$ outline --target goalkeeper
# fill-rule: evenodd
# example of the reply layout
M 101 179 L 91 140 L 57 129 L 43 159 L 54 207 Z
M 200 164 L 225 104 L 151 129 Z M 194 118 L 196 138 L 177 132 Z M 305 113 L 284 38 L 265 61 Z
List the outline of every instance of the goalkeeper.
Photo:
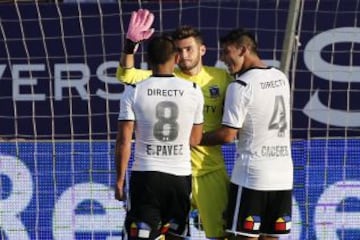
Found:
M 218 239 L 222 239 L 226 238 L 225 227 L 224 212 L 226 208 L 228 199 L 229 177 L 226 170 L 221 145 L 216 146 L 199 146 L 192 148 L 191 156 L 192 164 L 192 207 L 198 209 L 204 231 L 207 238 Z M 189 26 L 181 26 L 173 32 L 172 37 L 179 53 L 180 58 L 178 64 L 179 68 L 175 70 L 175 75 L 196 83 L 201 87 L 204 97 L 204 132 L 215 130 L 220 127 L 222 115 L 224 98 L 227 86 L 232 80 L 231 76 L 223 69 L 202 65 L 202 57 L 207 52 L 200 32 Z M 134 54 L 140 42 L 150 38 L 154 31 L 151 27 L 154 19 L 154 15 L 144 8 L 132 13 L 129 25 L 126 40 L 118 69 L 116 75 L 120 81 L 131 84 L 148 78 L 152 73 L 151 71 L 138 69 L 134 68 Z

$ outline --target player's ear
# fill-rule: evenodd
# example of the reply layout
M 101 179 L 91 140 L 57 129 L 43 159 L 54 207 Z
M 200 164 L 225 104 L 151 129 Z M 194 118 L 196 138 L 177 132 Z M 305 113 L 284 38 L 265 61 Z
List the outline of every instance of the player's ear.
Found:
M 206 52 L 206 46 L 205 45 L 201 45 L 200 48 L 200 56 L 204 56 Z
M 179 64 L 178 63 L 180 59 L 180 57 L 179 53 L 176 53 L 175 56 L 175 64 Z
M 244 56 L 248 50 L 246 46 L 240 46 L 239 49 L 239 56 Z

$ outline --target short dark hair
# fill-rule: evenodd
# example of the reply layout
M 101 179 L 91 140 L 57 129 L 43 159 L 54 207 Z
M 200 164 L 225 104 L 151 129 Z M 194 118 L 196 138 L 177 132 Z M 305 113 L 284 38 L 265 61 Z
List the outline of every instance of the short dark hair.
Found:
M 200 31 L 191 26 L 187 25 L 181 25 L 183 26 L 179 26 L 172 34 L 173 41 L 174 40 L 180 40 L 191 37 L 195 38 L 195 39 L 200 45 L 204 44 L 203 38 Z
M 220 38 L 220 43 L 221 45 L 234 44 L 237 46 L 245 45 L 249 47 L 250 47 L 251 51 L 257 54 L 257 49 L 258 45 L 253 34 L 246 30 L 242 28 L 238 28 L 240 29 L 235 29 L 231 31 L 224 36 Z
M 160 35 L 162 36 L 156 36 L 152 37 L 148 43 L 147 49 L 148 59 L 149 63 L 153 65 L 163 64 L 167 62 L 172 56 L 173 54 L 177 53 L 177 50 L 175 45 L 171 38 L 165 35 Z

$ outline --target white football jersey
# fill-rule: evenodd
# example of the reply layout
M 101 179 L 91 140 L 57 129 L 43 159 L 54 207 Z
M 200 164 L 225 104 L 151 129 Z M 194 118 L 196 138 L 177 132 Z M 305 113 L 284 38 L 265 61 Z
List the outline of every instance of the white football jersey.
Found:
M 239 128 L 236 159 L 232 173 L 231 181 L 235 183 L 252 189 L 261 190 L 287 190 L 292 189 L 293 181 L 293 165 L 291 153 L 290 120 L 290 89 L 287 77 L 278 69 L 269 67 L 270 68 L 252 68 L 238 76 L 234 82 L 230 84 L 227 90 L 222 124 L 234 128 Z
M 203 124 L 203 109 L 204 99 L 200 88 L 194 83 L 172 76 L 153 76 L 138 83 L 132 87 L 127 87 L 125 92 L 120 101 L 120 111 L 118 120 L 135 120 L 135 149 L 134 162 L 132 168 L 133 171 L 159 171 L 175 175 L 191 175 L 190 148 L 189 142 L 192 128 L 194 124 Z

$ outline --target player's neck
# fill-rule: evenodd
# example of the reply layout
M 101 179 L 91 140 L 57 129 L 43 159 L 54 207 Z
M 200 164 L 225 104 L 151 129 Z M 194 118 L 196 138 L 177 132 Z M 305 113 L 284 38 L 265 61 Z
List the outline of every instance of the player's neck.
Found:
M 257 67 L 260 68 L 264 68 L 268 66 L 263 62 L 262 62 L 260 58 L 256 57 L 252 57 L 247 59 L 249 60 L 244 62 L 243 70 L 247 70 L 248 69 Z
M 166 64 L 162 64 L 164 65 L 158 65 L 153 67 L 152 69 L 153 75 L 172 75 L 174 72 L 174 66 L 172 65 Z

